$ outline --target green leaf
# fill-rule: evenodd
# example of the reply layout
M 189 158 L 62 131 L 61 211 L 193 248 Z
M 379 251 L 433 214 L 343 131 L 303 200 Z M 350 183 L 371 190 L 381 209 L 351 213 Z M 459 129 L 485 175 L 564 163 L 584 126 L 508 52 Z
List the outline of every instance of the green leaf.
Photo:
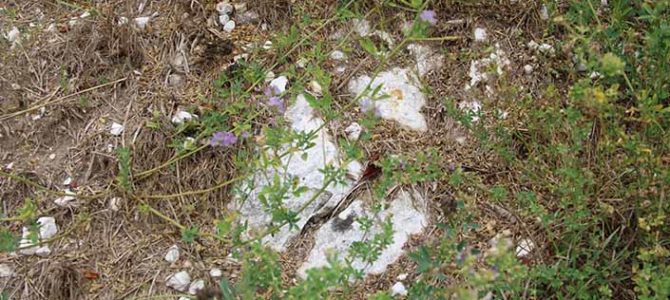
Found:
M 625 66 L 625 62 L 617 56 L 611 53 L 606 53 L 601 59 L 601 70 L 605 76 L 612 76 L 616 75 L 623 74 Z
M 234 289 L 230 283 L 226 278 L 222 278 L 220 282 L 219 283 L 219 287 L 222 294 L 224 300 L 230 300 L 235 299 Z
M 378 50 L 378 49 L 374 43 L 370 38 L 363 38 L 359 40 L 359 43 L 364 50 L 370 54 L 375 57 L 378 56 L 379 51 Z
M 196 226 L 191 226 L 191 227 L 183 229 L 182 232 L 182 240 L 187 243 L 189 244 L 193 243 L 195 239 L 199 234 L 199 228 Z
M 0 253 L 5 252 L 11 252 L 15 250 L 17 245 L 17 241 L 18 241 L 17 237 L 13 236 L 11 232 L 5 228 L 1 228 L 0 231 Z

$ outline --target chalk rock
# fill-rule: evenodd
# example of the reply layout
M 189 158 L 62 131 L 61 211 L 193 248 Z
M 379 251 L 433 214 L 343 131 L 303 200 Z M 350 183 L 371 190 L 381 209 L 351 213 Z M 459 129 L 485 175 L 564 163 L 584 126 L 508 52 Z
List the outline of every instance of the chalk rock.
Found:
M 369 233 L 365 233 L 356 219 L 365 216 L 373 220 L 384 220 L 388 217 L 391 221 L 393 230 L 393 242 L 382 251 L 378 259 L 374 263 L 369 264 L 357 258 L 353 260 L 352 264 L 357 270 L 362 270 L 364 274 L 380 274 L 386 270 L 387 266 L 393 263 L 404 254 L 403 248 L 411 235 L 421 233 L 428 224 L 429 218 L 426 211 L 427 203 L 418 193 L 413 193 L 401 191 L 392 199 L 389 207 L 376 216 L 366 207 L 363 200 L 355 200 L 341 213 L 324 224 L 315 234 L 315 243 L 306 260 L 298 270 L 298 275 L 305 279 L 307 269 L 328 266 L 328 254 L 338 254 L 340 260 L 344 259 L 343 255 L 348 252 L 351 245 L 355 242 L 366 242 L 383 230 L 381 221 L 376 221 Z
M 242 185 L 241 190 L 249 196 L 237 199 L 229 204 L 229 209 L 239 212 L 242 223 L 247 221 L 250 231 L 264 232 L 272 222 L 272 215 L 259 199 L 265 187 L 269 185 L 274 176 L 278 176 L 284 182 L 296 181 L 298 186 L 306 187 L 306 191 L 297 195 L 288 192 L 283 201 L 283 207 L 297 213 L 302 208 L 298 215 L 297 229 L 289 229 L 289 226 L 283 226 L 273 235 L 266 235 L 261 241 L 277 251 L 284 251 L 290 239 L 299 233 L 302 228 L 312 216 L 327 208 L 336 205 L 353 185 L 353 181 L 346 179 L 344 184 L 331 183 L 325 188 L 324 192 L 317 196 L 318 191 L 325 185 L 326 177 L 320 170 L 330 164 L 336 168 L 342 166 L 353 170 L 356 165 L 360 170 L 361 166 L 357 161 L 349 162 L 345 167 L 338 149 L 331 136 L 324 127 L 324 121 L 315 115 L 314 110 L 307 101 L 304 95 L 300 94 L 293 105 L 289 107 L 285 113 L 285 118 L 291 123 L 291 129 L 297 132 L 307 133 L 314 132 L 313 146 L 282 157 L 280 166 L 260 166 L 261 172 Z M 270 151 L 266 151 L 269 157 L 275 155 Z M 284 151 L 291 146 L 285 145 Z
M 425 96 L 419 87 L 420 85 L 418 79 L 407 69 L 399 68 L 395 68 L 388 71 L 382 72 L 373 80 L 367 75 L 352 79 L 349 83 L 348 89 L 352 94 L 359 95 L 366 92 L 367 94 L 361 97 L 360 101 L 374 102 L 376 111 L 382 118 L 395 121 L 404 127 L 415 131 L 424 132 L 428 130 L 427 124 L 425 118 L 420 112 L 426 102 Z M 380 86 L 381 88 L 378 95 L 370 95 L 369 92 Z M 372 99 L 384 95 L 390 96 L 376 101 Z

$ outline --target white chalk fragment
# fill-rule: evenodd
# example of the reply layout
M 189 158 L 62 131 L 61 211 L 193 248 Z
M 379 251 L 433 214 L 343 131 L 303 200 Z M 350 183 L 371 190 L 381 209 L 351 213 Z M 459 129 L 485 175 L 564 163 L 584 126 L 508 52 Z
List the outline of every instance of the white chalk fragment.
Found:
M 224 1 L 217 3 L 216 8 L 220 15 L 224 15 L 224 14 L 228 15 L 232 13 L 234 10 L 234 6 L 232 5 L 227 1 Z
M 20 36 L 20 32 L 18 28 L 16 27 L 12 27 L 12 29 L 5 34 L 5 38 L 11 43 L 13 44 L 17 42 L 18 41 Z
M 151 18 L 150 16 L 146 16 L 144 17 L 138 17 L 134 19 L 134 21 L 138 29 L 143 30 L 146 28 Z
M 173 263 L 179 260 L 180 255 L 179 248 L 177 245 L 174 245 L 170 247 L 165 255 L 164 259 L 168 262 Z
M 222 270 L 218 268 L 212 268 L 209 273 L 211 277 L 216 278 L 220 278 L 223 274 Z
M 272 80 L 271 80 L 269 85 L 273 92 L 277 94 L 280 94 L 285 92 L 287 84 L 288 84 L 288 80 L 286 76 L 280 76 L 276 78 Z
M 225 31 L 229 33 L 233 31 L 235 29 L 236 25 L 234 21 L 230 20 L 225 24 L 223 28 L 224 30 Z
M 124 126 L 121 124 L 114 122 L 113 122 L 110 129 L 110 134 L 114 135 L 115 136 L 119 136 L 124 130 Z
M 22 227 L 22 238 L 19 243 L 19 253 L 23 255 L 31 255 L 35 254 L 41 256 L 48 256 L 51 252 L 49 246 L 37 246 L 31 237 L 31 231 L 26 227 Z M 51 238 L 57 234 L 58 228 L 53 217 L 40 217 L 37 221 L 37 225 L 39 226 L 39 230 L 37 233 L 37 242 Z
M 111 198 L 109 202 L 109 209 L 116 212 L 117 211 L 119 211 L 122 201 L 122 199 L 117 197 L 113 197 L 115 198 Z
M 528 256 L 533 250 L 535 246 L 534 242 L 531 240 L 526 238 L 527 239 L 522 239 L 517 246 L 516 251 L 516 256 L 520 258 Z
M 59 206 L 64 207 L 70 205 L 73 200 L 74 202 L 76 193 L 68 189 L 64 190 L 65 195 L 54 200 L 54 203 Z
M 218 19 L 220 24 L 223 26 L 225 26 L 230 20 L 230 19 L 229 15 L 225 14 L 221 14 Z
M 408 293 L 403 283 L 401 282 L 396 282 L 391 288 L 391 296 L 406 296 Z
M 475 41 L 480 42 L 484 42 L 487 40 L 488 36 L 485 28 L 476 28 L 474 31 L 474 35 Z
M 190 285 L 188 291 L 189 294 L 195 295 L 198 291 L 203 289 L 205 288 L 205 284 L 204 280 L 200 279 L 193 281 Z
M 178 110 L 174 115 L 172 118 L 172 123 L 177 124 L 181 124 L 187 121 L 198 118 L 198 116 L 182 110 Z
M 331 52 L 330 57 L 331 59 L 336 60 L 342 60 L 346 59 L 346 54 L 343 52 L 339 50 L 335 50 Z
M 349 140 L 354 141 L 358 140 L 362 132 L 362 126 L 355 122 L 351 124 L 344 130 Z
M 186 271 L 182 271 L 171 275 L 166 278 L 166 286 L 175 290 L 183 292 L 187 290 L 191 281 L 191 277 Z
M 526 75 L 528 75 L 532 74 L 533 70 L 534 70 L 532 66 L 528 64 L 524 66 L 524 71 Z
M 17 274 L 15 272 L 13 268 L 13 267 L 7 264 L 0 264 L 0 278 L 13 277 Z
M 309 93 L 313 95 L 318 97 L 323 95 L 323 91 L 321 86 L 316 80 L 312 80 L 308 85 L 308 89 Z
M 542 5 L 541 9 L 540 10 L 540 18 L 543 20 L 548 20 L 549 18 L 549 13 L 548 9 L 546 5 Z

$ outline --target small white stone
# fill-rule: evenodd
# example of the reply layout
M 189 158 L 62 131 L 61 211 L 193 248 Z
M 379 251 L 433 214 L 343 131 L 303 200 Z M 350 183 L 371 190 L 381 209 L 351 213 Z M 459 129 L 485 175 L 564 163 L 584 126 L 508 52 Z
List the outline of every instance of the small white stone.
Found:
M 287 84 L 288 84 L 288 80 L 286 76 L 279 76 L 271 81 L 269 85 L 271 89 L 272 89 L 274 93 L 280 94 L 285 92 Z
M 276 74 L 272 71 L 270 71 L 266 73 L 265 82 L 269 82 L 273 80 L 274 78 L 275 80 Z
M 482 28 L 476 28 L 474 31 L 474 35 L 475 41 L 480 42 L 484 42 L 486 41 L 488 36 L 487 35 L 486 29 Z
M 401 273 L 403 274 L 399 274 L 396 278 L 398 280 L 403 281 L 407 279 L 408 275 L 407 273 Z
M 17 27 L 13 27 L 12 29 L 5 34 L 5 38 L 11 43 L 13 43 L 17 42 L 20 36 L 20 32 Z
M 248 59 L 249 55 L 248 53 L 241 53 L 243 54 L 236 55 L 234 56 L 233 61 L 236 62 L 241 61 L 239 60 L 244 60 Z
M 198 118 L 198 116 L 185 111 L 179 110 L 173 115 L 171 122 L 175 124 L 180 124 L 193 119 Z
M 233 31 L 235 29 L 236 25 L 234 21 L 230 20 L 225 24 L 223 28 L 224 30 L 225 31 L 229 33 Z
M 216 278 L 218 278 L 222 276 L 223 274 L 222 270 L 218 268 L 212 268 L 209 273 L 211 277 Z
M 83 13 L 78 17 L 81 18 L 86 18 L 92 15 L 91 14 L 89 11 L 87 11 Z
M 303 70 L 306 66 L 308 62 L 308 60 L 304 58 L 300 58 L 296 63 L 296 64 L 299 68 L 303 68 Z
M 555 55 L 556 50 L 555 50 L 553 46 L 545 43 L 543 43 L 537 47 L 537 51 L 538 51 L 542 54 L 551 56 Z
M 35 255 L 42 257 L 45 257 L 50 255 L 51 253 L 51 248 L 50 250 L 49 246 L 43 246 L 38 248 L 37 248 L 35 252 Z
M 363 19 L 354 19 L 351 21 L 354 29 L 359 35 L 363 37 L 368 36 L 371 34 L 371 28 L 370 24 L 367 20 Z
M 166 286 L 176 290 L 179 291 L 183 292 L 187 290 L 189 286 L 191 279 L 189 274 L 185 271 L 181 271 L 181 272 L 176 273 L 167 277 L 166 280 Z
M 262 47 L 264 50 L 268 50 L 272 49 L 273 43 L 269 40 L 265 42 Z
M 71 177 L 67 177 L 62 183 L 62 185 L 67 186 L 71 184 L 72 183 L 72 179 Z
M 14 277 L 16 274 L 14 270 L 10 265 L 6 264 L 0 264 L 0 278 L 10 277 Z
M 225 26 L 230 20 L 230 19 L 229 15 L 225 14 L 221 14 L 218 19 L 220 24 L 223 26 Z
M 56 235 L 58 231 L 58 228 L 53 217 L 42 217 L 37 220 L 37 222 L 40 226 L 39 234 L 41 239 L 48 239 Z
M 48 157 L 50 160 L 54 160 L 56 158 L 56 154 L 53 153 L 48 156 Z
M 233 4 L 232 6 L 228 1 L 223 1 L 218 3 L 217 2 L 216 9 L 220 15 L 226 14 L 230 14 L 233 12 L 234 8 Z
M 308 84 L 309 92 L 315 96 L 321 96 L 322 94 L 322 88 L 320 84 L 317 81 L 313 80 Z
M 204 280 L 200 279 L 198 280 L 196 280 L 191 283 L 188 290 L 188 293 L 194 295 L 200 290 L 205 288 L 205 284 Z
M 234 7 L 236 14 L 239 13 L 243 13 L 247 11 L 247 3 L 244 2 L 240 3 L 234 4 Z
M 339 50 L 335 50 L 330 54 L 330 58 L 334 60 L 342 60 L 346 59 L 346 54 L 343 52 Z
M 344 130 L 349 140 L 354 141 L 358 140 L 362 132 L 362 128 L 360 124 L 359 124 L 355 122 L 351 124 Z
M 525 257 L 529 255 L 533 250 L 535 247 L 535 245 L 533 241 L 529 239 L 522 239 L 517 246 L 516 251 L 517 258 L 518 257 Z
M 142 30 L 146 28 L 149 22 L 151 17 L 145 16 L 147 17 L 138 17 L 134 19 L 135 25 L 136 23 L 137 28 Z
M 540 10 L 540 16 L 542 20 L 548 20 L 549 18 L 549 13 L 548 9 L 546 5 L 542 5 L 541 9 Z
M 115 197 L 113 198 L 111 198 L 109 202 L 109 209 L 116 212 L 117 211 L 119 211 L 122 200 L 121 198 Z
M 525 74 L 529 75 L 532 74 L 533 70 L 534 70 L 532 66 L 528 64 L 524 66 L 524 70 Z
M 113 122 L 110 129 L 110 134 L 114 135 L 115 136 L 119 136 L 124 130 L 124 126 L 121 124 L 114 122 Z
M 259 14 L 257 12 L 253 11 L 248 11 L 238 14 L 236 14 L 236 19 L 238 23 L 239 24 L 243 24 L 256 23 L 260 18 Z
M 164 258 L 167 262 L 173 263 L 179 260 L 180 255 L 179 251 L 179 247 L 176 245 L 172 245 L 168 250 Z
M 601 74 L 598 72 L 597 71 L 593 71 L 590 75 L 590 78 L 593 79 L 597 79 L 601 77 Z
M 67 206 L 72 203 L 71 202 L 75 200 L 75 197 L 76 193 L 72 192 L 72 191 L 68 189 L 63 192 L 67 195 L 58 198 L 54 200 L 54 203 L 59 206 L 63 207 Z
M 120 26 L 128 24 L 129 21 L 127 17 L 123 16 L 122 16 L 118 18 L 117 23 L 116 21 L 117 26 Z
M 403 283 L 401 282 L 396 282 L 391 288 L 391 296 L 406 296 L 408 292 L 407 291 Z
M 346 72 L 347 68 L 345 65 L 340 65 L 335 68 L 335 73 L 340 74 L 344 74 Z

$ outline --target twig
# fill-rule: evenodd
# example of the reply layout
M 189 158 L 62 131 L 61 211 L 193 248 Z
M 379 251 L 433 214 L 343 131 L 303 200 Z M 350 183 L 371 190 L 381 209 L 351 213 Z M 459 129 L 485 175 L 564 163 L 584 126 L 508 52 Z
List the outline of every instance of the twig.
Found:
M 76 92 L 59 98 L 51 101 L 36 105 L 30 108 L 0 116 L 0 121 L 4 121 L 18 116 L 23 114 L 37 110 L 48 105 L 57 104 L 64 101 L 68 99 L 79 95 L 85 93 L 101 88 L 119 83 L 128 79 L 125 77 L 114 81 L 99 85 Z

